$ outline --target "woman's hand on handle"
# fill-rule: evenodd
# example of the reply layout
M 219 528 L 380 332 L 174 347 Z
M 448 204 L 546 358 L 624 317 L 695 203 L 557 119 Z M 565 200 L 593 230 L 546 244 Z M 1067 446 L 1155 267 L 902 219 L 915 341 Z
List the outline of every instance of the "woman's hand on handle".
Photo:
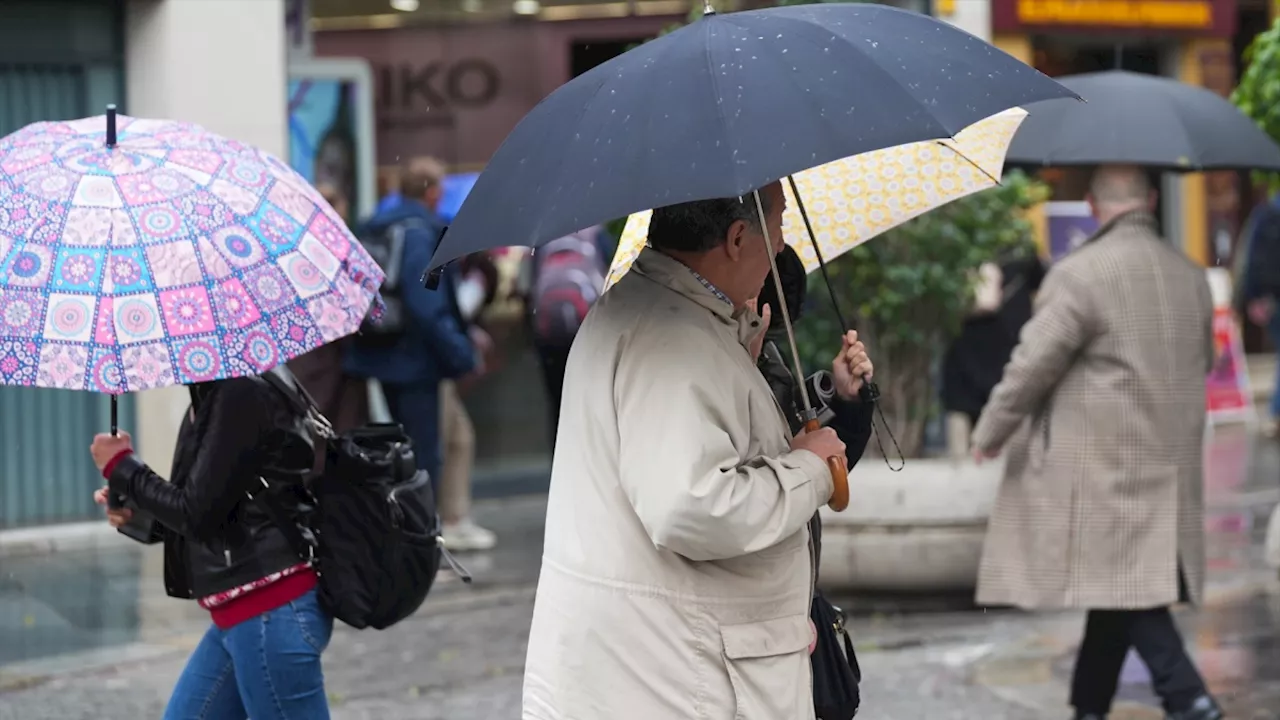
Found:
M 110 525 L 115 528 L 120 528 L 129 522 L 132 518 L 132 510 L 127 508 L 115 509 L 108 508 L 106 511 L 107 518 Z M 106 506 L 108 502 L 108 489 L 104 487 L 98 489 L 94 494 L 94 499 L 97 504 Z

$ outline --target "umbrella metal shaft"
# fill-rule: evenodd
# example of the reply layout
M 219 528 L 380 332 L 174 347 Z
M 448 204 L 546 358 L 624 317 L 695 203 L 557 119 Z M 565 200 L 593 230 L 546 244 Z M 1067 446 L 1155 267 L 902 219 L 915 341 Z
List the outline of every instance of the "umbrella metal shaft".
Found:
M 800 393 L 804 408 L 806 422 L 815 415 L 813 407 L 803 380 L 804 376 L 788 308 L 779 272 L 763 206 L 759 191 L 755 189 L 752 193 L 770 265 L 770 272 L 776 291 L 781 316 L 787 336 L 792 358 L 795 375 L 795 381 Z

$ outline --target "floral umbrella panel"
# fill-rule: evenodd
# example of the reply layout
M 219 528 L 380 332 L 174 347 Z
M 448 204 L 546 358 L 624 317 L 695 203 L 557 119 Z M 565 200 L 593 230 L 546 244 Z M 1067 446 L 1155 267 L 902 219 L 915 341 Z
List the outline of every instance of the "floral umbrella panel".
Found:
M 952 201 L 995 186 L 1002 175 L 1005 154 L 1027 112 L 1016 107 L 970 125 L 953 139 L 913 143 L 838 160 L 797 174 L 795 178 L 824 260 L 831 260 L 862 243 L 906 221 Z M 623 276 L 646 244 L 651 210 L 630 215 L 604 285 L 607 290 Z M 788 182 L 782 183 L 788 200 L 783 223 L 784 235 L 802 259 L 808 273 L 818 268 L 818 259 Z
M 285 163 L 267 153 L 185 123 L 118 117 L 118 145 L 105 148 L 106 118 L 102 116 L 73 121 L 36 123 L 0 140 L 0 384 L 86 390 L 113 394 L 255 374 L 357 330 L 377 295 L 384 274 L 314 189 Z

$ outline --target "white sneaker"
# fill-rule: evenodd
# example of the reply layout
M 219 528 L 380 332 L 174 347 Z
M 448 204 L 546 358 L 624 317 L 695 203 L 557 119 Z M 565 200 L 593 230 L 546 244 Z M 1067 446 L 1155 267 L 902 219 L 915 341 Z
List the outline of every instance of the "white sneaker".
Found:
M 444 545 L 449 550 L 457 552 L 480 551 L 489 550 L 495 547 L 497 539 L 496 535 L 492 532 L 475 524 L 469 517 L 457 523 L 446 523 L 442 529 Z

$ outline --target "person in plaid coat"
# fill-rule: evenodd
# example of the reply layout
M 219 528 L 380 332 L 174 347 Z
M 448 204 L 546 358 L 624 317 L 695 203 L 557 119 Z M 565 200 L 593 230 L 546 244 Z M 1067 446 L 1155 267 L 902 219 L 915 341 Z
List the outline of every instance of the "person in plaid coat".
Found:
M 1145 661 L 1171 720 L 1216 720 L 1223 716 L 1186 653 L 1168 608 L 1179 601 L 1200 602 L 1204 584 L 1202 449 L 1205 429 L 1205 379 L 1214 359 L 1212 328 L 1213 305 L 1205 273 L 1158 235 L 1154 192 L 1144 171 L 1130 167 L 1103 167 L 1094 174 L 1088 198 L 1100 228 L 1088 242 L 1049 270 L 1038 297 L 1035 310 L 971 438 L 977 461 L 1006 453 L 1005 473 L 989 525 L 978 581 L 977 600 L 982 605 L 1011 605 L 1026 609 L 1087 609 L 1089 613 L 1073 681 L 1071 702 L 1079 720 L 1103 720 L 1109 711 L 1126 654 L 1132 646 Z

